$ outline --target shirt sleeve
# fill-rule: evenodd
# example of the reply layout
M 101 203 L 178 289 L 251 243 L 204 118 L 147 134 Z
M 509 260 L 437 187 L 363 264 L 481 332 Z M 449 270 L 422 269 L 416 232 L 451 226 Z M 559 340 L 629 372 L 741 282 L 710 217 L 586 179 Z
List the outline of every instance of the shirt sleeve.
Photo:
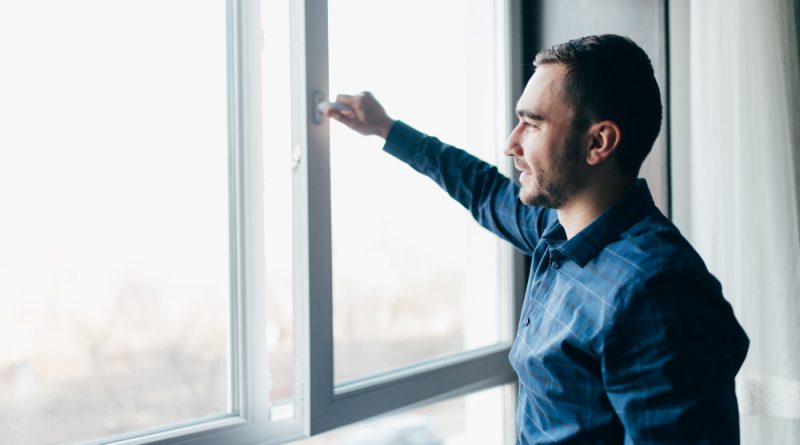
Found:
M 739 444 L 739 420 L 734 378 L 744 360 L 749 344 L 746 334 L 736 320 L 731 307 L 723 298 L 718 281 L 708 274 L 695 271 L 668 271 L 655 273 L 652 277 L 633 287 L 633 291 L 618 308 L 604 341 L 602 360 L 603 381 L 610 401 L 625 429 L 626 444 Z
M 513 181 L 499 173 L 496 167 L 481 160 L 465 151 L 443 143 L 435 137 L 428 136 L 400 121 L 396 121 L 387 136 L 384 151 L 408 164 L 417 171 L 428 176 L 471 213 L 482 226 L 511 243 L 525 254 L 532 254 L 546 220 L 546 210 L 524 205 L 518 198 L 519 188 Z

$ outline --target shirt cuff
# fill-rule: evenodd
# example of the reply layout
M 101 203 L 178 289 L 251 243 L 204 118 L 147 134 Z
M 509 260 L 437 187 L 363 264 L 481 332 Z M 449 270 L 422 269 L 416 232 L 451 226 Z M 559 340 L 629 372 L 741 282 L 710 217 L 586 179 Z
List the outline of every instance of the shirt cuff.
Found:
M 417 146 L 422 139 L 426 137 L 426 135 L 397 119 L 389 130 L 383 150 L 399 159 L 407 162 L 412 160 L 418 154 Z

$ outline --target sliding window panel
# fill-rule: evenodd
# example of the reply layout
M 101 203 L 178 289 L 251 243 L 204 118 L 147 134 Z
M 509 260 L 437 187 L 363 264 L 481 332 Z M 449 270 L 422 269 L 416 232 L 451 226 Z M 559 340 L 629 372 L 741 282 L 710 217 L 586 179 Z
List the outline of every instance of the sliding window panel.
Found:
M 498 238 L 478 225 L 469 212 L 428 179 L 381 150 L 383 140 L 364 137 L 338 124 L 330 125 L 334 355 L 336 383 L 345 382 L 510 340 L 504 329 L 508 294 L 502 291 L 501 246 Z M 371 90 L 391 115 L 496 165 L 502 158 L 498 135 L 504 135 L 505 127 L 498 128 L 498 84 L 504 81 L 502 65 L 497 65 L 496 2 L 462 0 L 383 2 L 364 0 L 336 0 L 328 4 L 328 39 L 331 95 Z
M 448 2 L 444 5 L 420 2 L 374 5 L 370 2 L 309 0 L 292 2 L 293 206 L 293 289 L 295 296 L 295 322 L 296 378 L 304 378 L 307 384 L 295 386 L 304 403 L 296 409 L 308 436 L 437 397 L 458 396 L 514 380 L 507 358 L 512 331 L 512 304 L 516 305 L 519 257 L 472 221 L 468 212 L 451 201 L 435 185 L 381 151 L 381 140 L 357 136 L 316 113 L 318 100 L 371 89 L 394 115 L 466 148 L 490 162 L 496 161 L 509 127 L 511 113 L 508 2 Z M 443 33 L 425 30 L 442 29 L 442 21 L 452 28 Z M 418 19 L 419 11 L 434 16 L 430 19 Z M 446 70 L 447 76 L 437 77 L 436 70 Z M 384 351 L 398 352 L 400 361 Z M 360 365 L 348 367 L 341 359 Z M 407 18 L 413 22 L 394 27 Z M 403 40 L 390 37 L 404 33 Z
M 230 416 L 234 412 L 231 369 L 231 264 L 226 62 L 226 15 L 224 2 L 163 1 L 79 1 L 3 2 L 0 8 L 0 37 L 4 66 L 0 88 L 0 202 L 4 215 L 0 240 L 0 408 L 0 443 L 70 443 Z

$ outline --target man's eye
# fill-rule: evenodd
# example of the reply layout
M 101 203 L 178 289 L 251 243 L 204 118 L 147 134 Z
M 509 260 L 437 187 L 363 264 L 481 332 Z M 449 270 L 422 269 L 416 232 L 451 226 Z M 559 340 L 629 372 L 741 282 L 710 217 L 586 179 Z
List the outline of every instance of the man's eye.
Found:
M 538 129 L 538 127 L 536 124 L 529 122 L 524 122 L 524 125 L 529 129 Z

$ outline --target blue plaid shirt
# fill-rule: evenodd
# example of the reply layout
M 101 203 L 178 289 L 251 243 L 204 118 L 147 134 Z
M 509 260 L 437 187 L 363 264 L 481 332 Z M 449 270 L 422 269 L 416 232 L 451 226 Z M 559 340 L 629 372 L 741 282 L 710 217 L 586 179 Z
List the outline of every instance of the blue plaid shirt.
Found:
M 734 378 L 746 355 L 749 341 L 724 298 L 718 281 L 709 273 L 700 257 L 654 204 L 645 180 L 638 179 L 635 189 L 568 241 L 555 210 L 525 206 L 518 198 L 519 187 L 492 166 L 459 149 L 449 146 L 398 121 L 391 129 L 384 150 L 428 176 L 471 212 L 479 223 L 533 258 L 516 337 L 508 358 L 518 375 L 517 444 L 739 444 L 738 412 Z

